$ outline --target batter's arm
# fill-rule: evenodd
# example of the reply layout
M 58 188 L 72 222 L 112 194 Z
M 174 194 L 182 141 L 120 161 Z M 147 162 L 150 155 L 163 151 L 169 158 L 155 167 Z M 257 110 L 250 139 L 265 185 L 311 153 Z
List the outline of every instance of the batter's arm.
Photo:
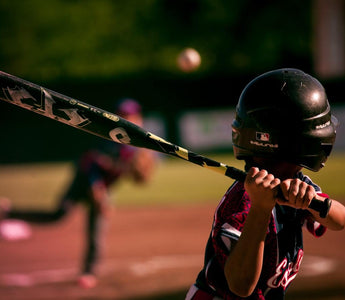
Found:
M 251 206 L 248 214 L 241 234 L 235 246 L 231 248 L 230 253 L 226 261 L 224 269 L 224 273 L 230 290 L 237 295 L 243 297 L 247 297 L 252 294 L 259 280 L 263 267 L 263 262 L 265 242 L 267 231 L 274 206 L 276 202 L 277 187 L 279 186 L 280 180 L 269 174 L 264 170 L 259 171 L 259 168 L 251 168 L 245 180 L 245 188 L 251 201 Z

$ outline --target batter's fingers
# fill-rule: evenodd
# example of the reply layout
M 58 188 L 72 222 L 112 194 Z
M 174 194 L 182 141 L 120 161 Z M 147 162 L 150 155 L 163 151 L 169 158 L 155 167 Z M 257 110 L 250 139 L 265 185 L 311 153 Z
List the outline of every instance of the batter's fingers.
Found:
M 298 195 L 300 189 L 300 185 L 301 181 L 298 179 L 294 179 L 290 182 L 290 186 L 288 192 L 288 200 L 293 203 L 294 201 L 296 204 L 296 199 Z
M 247 174 L 249 178 L 251 178 L 255 176 L 259 171 L 260 170 L 256 167 L 251 167 Z
M 262 183 L 263 187 L 268 187 L 272 186 L 272 183 L 275 178 L 274 175 L 270 174 L 267 174 L 263 179 Z
M 281 180 L 280 179 L 275 177 L 271 182 L 271 185 L 273 188 L 279 186 L 281 182 Z
M 265 170 L 260 170 L 255 176 L 255 183 L 257 184 L 261 184 L 266 176 L 268 175 L 268 172 Z
M 308 207 L 309 203 L 308 197 L 306 197 L 306 192 L 308 185 L 307 183 L 303 182 L 302 181 L 299 185 L 299 188 L 298 193 L 295 199 L 295 207 L 298 208 L 306 209 Z
M 306 189 L 306 197 L 308 200 L 308 206 L 309 206 L 311 202 L 316 196 L 316 192 L 313 186 L 309 185 L 308 185 Z
M 245 180 L 248 184 L 254 182 L 257 175 L 259 171 L 259 169 L 255 167 L 252 167 L 248 172 L 246 178 L 246 180 Z

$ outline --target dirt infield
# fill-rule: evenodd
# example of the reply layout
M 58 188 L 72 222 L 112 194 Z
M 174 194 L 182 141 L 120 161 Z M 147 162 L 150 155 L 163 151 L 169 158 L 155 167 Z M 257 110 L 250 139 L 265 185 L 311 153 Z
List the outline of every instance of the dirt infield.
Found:
M 88 290 L 81 289 L 76 283 L 81 252 L 83 231 L 83 214 L 79 208 L 61 222 L 53 225 L 34 227 L 31 239 L 13 242 L 0 240 L 0 299 L 7 300 L 63 300 L 144 299 L 183 299 L 189 286 L 194 280 L 203 263 L 203 252 L 209 232 L 215 206 L 209 205 L 201 206 L 182 206 L 139 208 L 120 207 L 114 211 L 107 230 L 106 245 L 99 270 L 100 282 L 96 288 Z M 305 256 L 300 273 L 288 293 L 287 299 L 325 299 L 336 300 L 345 299 L 345 261 L 344 257 L 345 245 L 345 232 L 336 233 L 329 231 L 325 237 L 316 240 L 305 233 Z

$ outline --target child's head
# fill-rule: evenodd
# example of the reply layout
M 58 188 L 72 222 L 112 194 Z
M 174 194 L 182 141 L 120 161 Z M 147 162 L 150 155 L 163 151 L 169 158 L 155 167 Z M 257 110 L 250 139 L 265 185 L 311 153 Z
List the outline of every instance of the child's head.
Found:
M 326 93 L 321 83 L 311 76 L 297 69 L 279 69 L 265 73 L 251 81 L 243 90 L 236 108 L 236 117 L 232 124 L 233 131 L 232 133 L 234 153 L 237 159 L 251 160 L 261 158 L 267 160 L 286 162 L 315 171 L 323 167 L 332 149 L 336 134 L 336 119 L 332 115 Z
M 142 126 L 143 124 L 142 108 L 138 101 L 134 99 L 130 98 L 123 98 L 116 102 L 115 113 L 121 117 L 139 126 Z

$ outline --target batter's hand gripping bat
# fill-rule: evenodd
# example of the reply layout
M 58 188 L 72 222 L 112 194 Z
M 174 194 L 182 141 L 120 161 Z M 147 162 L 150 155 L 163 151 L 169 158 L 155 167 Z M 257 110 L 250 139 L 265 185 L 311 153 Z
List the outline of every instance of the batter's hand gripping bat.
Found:
M 61 94 L 14 76 L 0 71 L 0 99 L 9 103 L 13 104 L 55 120 L 115 142 L 153 150 L 177 157 L 222 174 L 236 180 L 244 181 L 246 176 L 245 172 L 235 168 L 194 153 L 171 143 L 114 114 Z M 326 217 L 329 211 L 331 205 L 331 201 L 321 201 L 313 199 L 309 207 L 319 212 L 321 217 Z

